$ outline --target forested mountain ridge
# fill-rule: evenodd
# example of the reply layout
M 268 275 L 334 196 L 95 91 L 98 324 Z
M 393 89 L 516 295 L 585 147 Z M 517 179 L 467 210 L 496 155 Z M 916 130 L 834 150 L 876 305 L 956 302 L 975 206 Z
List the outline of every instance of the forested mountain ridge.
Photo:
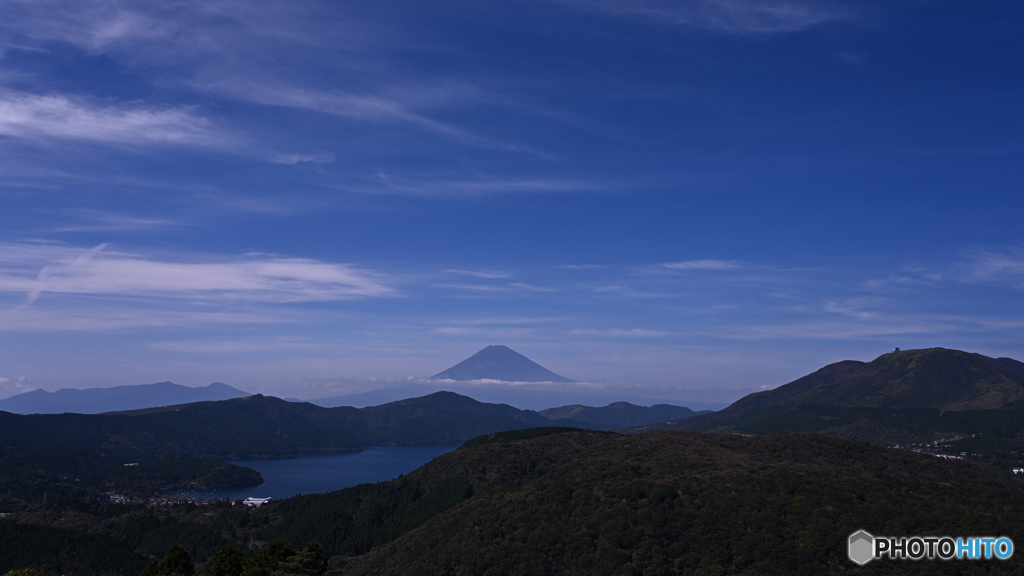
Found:
M 535 412 L 519 410 L 507 405 L 481 403 L 467 397 L 444 392 L 362 409 L 343 407 L 329 409 L 262 396 L 100 415 L 67 414 L 53 415 L 17 415 L 0 412 L 0 493 L 16 502 L 105 501 L 112 492 L 138 498 L 151 498 L 178 491 L 223 490 L 262 483 L 260 475 L 253 470 L 224 464 L 223 459 L 291 457 L 302 453 L 358 451 L 369 445 L 418 445 L 451 443 L 491 432 L 549 425 L 554 421 Z M 594 427 L 599 425 L 555 420 Z
M 611 426 L 571 419 L 553 419 L 537 412 L 518 409 L 508 405 L 483 403 L 451 392 L 439 392 L 428 395 L 360 409 L 349 407 L 326 408 L 303 402 L 290 402 L 260 395 L 215 402 L 205 402 L 100 415 L 66 414 L 16 415 L 0 411 L 0 437 L 10 446 L 88 450 L 130 458 L 223 458 L 232 459 L 290 457 L 300 453 L 357 451 L 369 445 L 401 444 L 405 445 L 450 443 L 497 431 L 553 425 L 565 425 L 600 428 Z M 648 415 L 647 423 L 661 418 L 661 409 L 637 408 L 635 416 Z
M 917 350 L 893 351 L 870 362 L 848 361 L 838 362 L 775 389 L 746 396 L 721 411 L 674 422 L 638 427 L 636 432 L 654 428 L 717 432 L 765 433 L 788 431 L 811 431 L 865 440 L 886 445 L 929 441 L 950 436 L 973 436 L 974 443 L 985 442 L 987 450 L 1001 450 L 1008 445 L 1022 443 L 1024 428 L 1024 363 L 1008 358 L 993 358 L 956 350 L 934 348 Z
M 737 402 L 737 408 L 783 404 L 823 404 L 852 407 L 924 409 L 951 411 L 1012 408 L 1024 406 L 1024 363 L 1008 358 L 991 358 L 979 354 L 943 348 L 894 351 L 883 355 L 870 362 L 844 361 L 829 365 L 816 372 L 773 390 L 753 394 Z
M 586 426 L 602 430 L 628 428 L 658 422 L 677 420 L 709 412 L 710 411 L 695 411 L 685 407 L 663 404 L 657 404 L 646 407 L 619 401 L 600 408 L 575 404 L 541 410 L 540 414 L 554 421 L 574 421 Z
M 750 437 L 671 432 L 624 436 L 576 431 L 520 439 L 515 431 L 478 439 L 424 467 L 411 479 L 466 478 L 472 494 L 453 507 L 388 543 L 356 557 L 333 560 L 346 574 L 437 573 L 456 568 L 468 574 L 619 574 L 642 573 L 745 574 L 900 573 L 917 573 L 925 568 L 915 561 L 857 568 L 846 557 L 846 536 L 862 528 L 877 534 L 1015 533 L 1024 528 L 1024 495 L 1020 482 L 984 466 L 872 446 L 861 442 L 812 434 L 786 434 Z M 1022 573 L 1024 566 L 996 563 L 983 568 L 991 573 Z M 929 573 L 958 573 L 959 566 L 940 562 L 927 565 Z
M 0 412 L 0 435 L 8 445 L 28 447 L 63 447 L 98 451 L 126 457 L 208 457 L 233 459 L 287 457 L 306 452 L 334 452 L 355 451 L 372 444 L 423 444 L 460 441 L 483 433 L 550 424 L 550 420 L 532 411 L 520 411 L 509 406 L 486 404 L 450 393 L 440 392 L 423 397 L 364 409 L 347 407 L 327 408 L 257 395 L 243 398 L 100 415 L 61 414 L 57 415 L 17 415 Z
M 846 537 L 857 530 L 894 535 L 1024 534 L 1024 482 L 985 466 L 878 447 L 861 442 L 813 434 L 746 436 L 664 431 L 633 435 L 566 429 L 538 428 L 484 435 L 396 480 L 274 502 L 252 511 L 241 507 L 170 508 L 163 518 L 143 509 L 93 524 L 96 537 L 152 557 L 176 542 L 184 545 L 202 573 L 217 550 L 230 546 L 253 553 L 278 540 L 297 550 L 315 540 L 335 574 L 688 574 L 959 574 L 966 569 L 995 574 L 1024 574 L 1024 564 L 1014 561 L 924 561 L 874 562 L 859 568 L 846 558 Z

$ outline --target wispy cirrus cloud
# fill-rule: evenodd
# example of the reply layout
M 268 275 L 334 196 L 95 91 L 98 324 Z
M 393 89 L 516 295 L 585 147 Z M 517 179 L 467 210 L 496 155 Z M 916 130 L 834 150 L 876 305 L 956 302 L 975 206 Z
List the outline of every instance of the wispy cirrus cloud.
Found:
M 537 293 L 541 294 L 546 293 L 552 293 L 561 291 L 560 289 L 547 286 L 541 286 L 520 282 L 510 282 L 512 283 L 492 284 L 434 284 L 435 288 L 464 290 L 480 294 L 491 293 L 491 294 L 517 292 Z M 490 277 L 482 277 L 485 279 L 490 279 Z
M 59 94 L 43 95 L 11 90 L 0 90 L 0 135 L 33 141 L 69 140 L 131 145 L 161 145 L 229 148 L 234 145 L 233 141 L 218 131 L 210 120 L 197 114 L 193 107 L 175 107 L 134 104 L 100 104 L 81 98 Z
M 335 154 L 331 152 L 318 152 L 314 153 L 279 153 L 271 157 L 271 162 L 279 164 L 293 165 L 300 164 L 320 164 L 333 162 L 335 158 Z
M 103 244 L 87 250 L 60 245 L 10 244 L 0 247 L 0 292 L 25 294 L 24 305 L 30 305 L 45 294 L 114 297 L 145 297 L 201 301 L 229 301 L 274 303 L 332 301 L 398 295 L 396 291 L 382 275 L 345 264 L 327 263 L 309 259 L 258 255 L 241 258 L 194 257 L 193 261 L 160 259 L 112 250 Z
M 431 329 L 430 333 L 435 334 L 456 336 L 479 335 L 486 333 L 483 329 L 477 327 L 461 326 L 444 326 Z
M 774 34 L 798 31 L 832 22 L 851 19 L 856 16 L 850 8 L 831 2 L 817 2 L 802 0 L 639 0 L 631 2 L 617 2 L 613 0 L 553 0 L 560 3 L 577 9 L 616 15 L 626 15 L 644 18 L 670 25 L 680 25 L 731 34 Z
M 76 221 L 75 223 L 53 225 L 49 232 L 104 232 L 138 230 L 151 230 L 158 228 L 176 227 L 182 225 L 180 221 L 164 218 L 143 217 L 89 209 L 80 209 L 69 212 L 68 216 Z
M 556 323 L 565 320 L 565 317 L 552 316 L 540 317 L 506 316 L 508 317 L 471 317 L 449 320 L 448 323 L 457 326 L 496 326 L 519 325 L 542 325 Z
M 868 297 L 859 297 L 842 300 L 830 301 L 824 304 L 824 310 L 828 312 L 862 320 L 869 320 L 878 317 L 880 313 L 880 308 L 887 302 L 883 299 Z
M 432 287 L 443 289 L 450 289 L 468 291 L 468 292 L 484 294 L 485 293 L 491 293 L 510 292 L 512 289 L 506 286 L 500 285 L 466 284 L 436 284 Z
M 862 283 L 863 287 L 870 290 L 878 290 L 898 288 L 908 288 L 930 286 L 942 281 L 945 277 L 941 274 L 936 272 L 906 272 L 908 273 L 892 274 L 887 277 L 868 280 Z
M 148 66 L 157 65 L 168 67 L 187 65 L 195 66 L 199 60 L 219 67 L 229 60 L 253 53 L 261 47 L 286 44 L 320 48 L 329 31 L 339 35 L 349 44 L 379 43 L 380 30 L 360 30 L 360 23 L 325 18 L 325 12 L 317 4 L 296 2 L 285 5 L 271 0 L 255 0 L 243 3 L 232 0 L 161 2 L 142 0 L 131 2 L 112 2 L 104 0 L 9 0 L 4 3 L 0 29 L 7 37 L 21 39 L 18 45 L 24 49 L 35 48 L 31 43 L 62 42 L 94 54 L 107 54 L 126 62 Z
M 663 264 L 663 267 L 672 270 L 736 270 L 744 267 L 743 263 L 738 261 L 732 260 L 699 259 L 701 260 L 694 260 L 675 262 Z
M 88 53 L 103 54 L 129 69 L 143 70 L 151 81 L 180 96 L 182 87 L 211 97 L 269 106 L 300 109 L 367 123 L 401 123 L 465 145 L 490 149 L 541 154 L 529 147 L 492 137 L 441 118 L 429 111 L 482 104 L 504 106 L 502 97 L 468 83 L 447 79 L 423 80 L 388 74 L 387 58 L 380 51 L 424 49 L 387 25 L 363 20 L 342 5 L 258 1 L 241 3 L 229 0 L 124 3 L 92 0 L 70 3 L 48 0 L 33 2 L 14 0 L 6 5 L 6 18 L 0 17 L 0 38 L 43 44 L 63 42 Z M 272 163 L 330 162 L 331 153 L 263 152 Z
M 592 336 L 618 338 L 622 337 L 631 338 L 649 338 L 667 336 L 671 333 L 659 330 L 641 329 L 638 328 L 634 329 L 571 329 L 568 334 L 579 336 Z
M 1001 250 L 987 249 L 975 249 L 967 252 L 965 257 L 953 265 L 957 273 L 956 277 L 965 282 L 974 283 L 994 283 L 1005 282 L 1024 287 L 1024 249 L 1018 248 L 1009 248 Z
M 870 279 L 862 283 L 862 287 L 871 290 L 893 289 L 934 288 L 944 284 L 1002 284 L 1020 289 L 1024 287 L 1024 248 L 1016 247 L 974 247 L 962 250 L 952 262 L 927 266 L 917 265 L 886 277 Z
M 237 78 L 232 80 L 205 81 L 199 85 L 204 90 L 228 96 L 232 98 L 270 106 L 295 108 L 367 122 L 401 122 L 467 145 L 498 150 L 542 153 L 531 148 L 491 138 L 431 117 L 414 108 L 416 101 L 408 101 L 373 91 L 368 87 L 365 92 L 357 92 L 336 87 L 328 89 L 313 89 L 282 84 L 275 86 L 253 79 Z M 453 97 L 448 106 L 457 104 L 461 99 Z M 410 88 L 409 93 L 415 94 L 416 90 Z
M 532 292 L 551 293 L 560 291 L 560 289 L 547 286 L 541 286 L 519 282 L 509 284 L 509 286 L 513 288 Z
M 474 277 L 488 279 L 501 279 L 513 277 L 513 274 L 509 272 L 497 270 L 473 270 L 447 269 L 443 272 L 454 274 Z
M 179 330 L 183 328 L 236 327 L 244 330 L 256 326 L 278 325 L 310 321 L 304 315 L 278 310 L 211 309 L 209 303 L 183 300 L 161 300 L 161 306 L 155 306 L 153 300 L 125 299 L 99 303 L 94 295 L 86 301 L 79 299 L 58 302 L 48 299 L 31 306 L 20 305 L 0 312 L 0 332 L 71 333 L 95 333 L 117 331 Z
M 134 5 L 90 0 L 68 3 L 57 0 L 12 0 L 4 4 L 4 13 L 6 25 L 0 24 L 0 29 L 7 29 L 13 35 L 30 39 L 49 41 L 55 40 L 74 45 L 95 53 L 108 49 L 112 45 L 125 41 L 163 38 L 171 36 L 176 26 L 171 19 L 163 21 L 147 11 L 155 6 L 142 3 Z
M 608 190 L 611 186 L 601 182 L 561 178 L 507 178 L 447 179 L 430 177 L 418 178 L 408 178 L 398 177 L 379 171 L 374 178 L 378 186 L 346 187 L 348 191 L 378 194 L 399 194 L 417 196 L 467 196 L 505 194 L 547 194 L 558 193 L 565 194 Z
M 160 341 L 149 344 L 149 348 L 156 350 L 175 352 L 206 354 L 223 354 L 253 352 L 274 352 L 286 349 L 307 348 L 316 344 L 303 340 L 279 338 L 268 340 L 229 340 L 209 341 L 199 340 L 177 341 Z
M 597 286 L 593 290 L 595 293 L 613 296 L 644 299 L 651 298 L 668 298 L 673 296 L 671 293 L 662 291 L 649 291 L 619 284 Z
M 738 326 L 729 332 L 722 332 L 719 336 L 725 339 L 746 340 L 763 340 L 768 341 L 778 339 L 805 340 L 867 340 L 896 337 L 913 337 L 918 341 L 930 342 L 937 341 L 949 341 L 953 335 L 980 331 L 984 327 L 973 318 L 957 318 L 948 316 L 903 315 L 899 317 L 881 318 L 851 318 L 844 320 L 812 320 L 771 324 L 754 323 Z

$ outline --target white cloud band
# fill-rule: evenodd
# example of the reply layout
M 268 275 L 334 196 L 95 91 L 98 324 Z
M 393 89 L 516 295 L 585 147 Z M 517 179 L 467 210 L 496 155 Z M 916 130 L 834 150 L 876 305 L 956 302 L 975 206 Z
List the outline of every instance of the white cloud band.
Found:
M 57 94 L 41 95 L 9 90 L 0 90 L 0 135 L 30 140 L 47 140 L 54 139 L 101 142 L 115 144 L 154 145 L 186 145 L 208 147 L 229 147 L 229 140 L 215 132 L 209 120 L 197 115 L 192 107 L 162 107 L 135 105 L 111 105 L 103 106 L 78 98 Z
M 241 259 L 192 262 L 162 260 L 108 250 L 104 244 L 88 250 L 55 245 L 16 244 L 0 246 L 0 292 L 24 293 L 28 305 L 44 294 L 111 296 L 137 296 L 182 299 L 276 302 L 338 301 L 357 298 L 395 295 L 396 291 L 378 274 L 345 264 L 327 263 L 309 259 L 254 255 Z
M 734 270 L 743 267 L 743 264 L 737 261 L 729 260 L 721 260 L 704 259 L 700 260 L 694 260 L 669 263 L 664 264 L 664 267 L 675 270 Z

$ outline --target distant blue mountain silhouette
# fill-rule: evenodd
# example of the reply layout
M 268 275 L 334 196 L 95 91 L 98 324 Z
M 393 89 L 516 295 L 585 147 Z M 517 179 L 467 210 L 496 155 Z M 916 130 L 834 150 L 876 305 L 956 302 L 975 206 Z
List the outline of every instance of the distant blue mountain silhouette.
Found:
M 573 381 L 550 371 L 506 346 L 500 345 L 490 345 L 458 364 L 431 377 L 431 379 L 447 379 L 459 381 L 485 379 L 518 382 L 571 382 Z
M 0 410 L 18 414 L 46 414 L 69 413 L 92 414 L 140 409 L 197 402 L 222 400 L 250 396 L 251 394 L 221 383 L 214 383 L 204 387 L 193 388 L 165 382 L 145 385 L 130 385 L 105 388 L 77 389 L 63 389 L 51 392 L 40 389 L 10 397 L 0 401 Z

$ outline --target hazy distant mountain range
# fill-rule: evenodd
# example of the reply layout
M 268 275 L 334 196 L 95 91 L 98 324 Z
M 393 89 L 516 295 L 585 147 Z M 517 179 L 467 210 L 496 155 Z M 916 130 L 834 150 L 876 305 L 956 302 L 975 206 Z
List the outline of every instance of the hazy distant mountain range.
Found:
M 717 432 L 765 433 L 791 431 L 811 431 L 887 444 L 927 440 L 945 434 L 979 434 L 990 442 L 1022 443 L 1016 433 L 1024 428 L 1024 363 L 1008 358 L 997 359 L 956 350 L 937 348 L 889 352 L 870 362 L 840 361 L 776 389 L 746 396 L 718 413 L 696 413 L 688 408 L 659 404 L 647 408 L 619 401 L 600 408 L 575 404 L 537 411 L 521 410 L 505 404 L 480 402 L 463 395 L 441 392 L 359 409 L 346 406 L 330 408 L 257 396 L 243 401 L 247 393 L 219 383 L 196 389 L 167 383 L 86 390 L 33 391 L 0 401 L 0 410 L 17 413 L 101 413 L 171 405 L 175 415 L 156 416 L 168 410 L 138 410 L 129 420 L 140 438 L 159 434 L 143 430 L 147 425 L 167 426 L 171 438 L 177 425 L 231 437 L 250 437 L 245 446 L 196 438 L 196 453 L 215 455 L 291 454 L 309 450 L 349 450 L 376 443 L 427 443 L 464 440 L 481 433 L 554 424 L 603 430 L 614 429 L 680 429 Z M 555 375 L 504 346 L 490 346 L 438 376 L 528 378 L 527 369 L 548 379 Z M 260 418 L 283 421 L 276 436 L 288 436 L 287 442 L 263 430 L 241 431 L 230 426 L 262 427 Z M 196 400 L 229 399 L 224 405 Z M 140 441 L 138 449 L 156 447 Z M 84 438 L 95 432 L 83 429 Z
M 259 395 L 233 399 L 105 414 L 43 414 L 21 415 L 0 412 L 0 436 L 10 447 L 54 447 L 110 453 L 133 458 L 179 458 L 183 457 L 252 458 L 289 457 L 299 453 L 357 451 L 369 445 L 408 445 L 456 442 L 498 431 L 556 425 L 600 429 L 640 425 L 695 414 L 687 408 L 664 406 L 644 408 L 622 403 L 603 408 L 571 407 L 553 409 L 552 416 L 507 405 L 482 403 L 468 397 L 447 391 L 360 409 L 349 407 L 325 408 L 308 403 L 296 403 Z
M 621 401 L 640 406 L 663 404 L 682 406 L 698 411 L 718 410 L 727 407 L 729 403 L 701 401 L 701 396 L 683 401 L 650 393 L 641 388 L 589 388 L 583 389 L 571 386 L 551 386 L 546 383 L 522 384 L 481 383 L 477 381 L 425 380 L 384 386 L 370 390 L 325 397 L 287 400 L 294 401 L 305 401 L 324 407 L 352 406 L 363 407 L 378 405 L 441 391 L 449 391 L 468 396 L 482 402 L 511 405 L 521 409 L 540 411 L 559 406 L 578 404 L 583 398 L 591 406 L 602 406 Z
M 490 345 L 458 364 L 431 377 L 431 379 L 447 379 L 460 381 L 485 379 L 516 382 L 572 382 L 572 380 L 554 373 L 504 345 Z
M 84 389 L 63 389 L 51 392 L 39 389 L 0 400 L 0 410 L 17 414 L 56 414 L 63 413 L 96 414 L 244 397 L 252 394 L 221 383 L 214 383 L 205 387 L 191 388 L 167 382 L 153 384 Z M 505 346 L 488 346 L 482 350 L 451 368 L 432 377 L 433 380 L 493 380 L 515 382 L 572 382 L 554 373 Z M 423 395 L 441 389 L 423 390 L 423 384 L 313 400 L 315 404 L 326 407 L 355 405 L 369 406 Z
M 95 414 L 206 401 L 224 400 L 252 395 L 222 383 L 214 383 L 204 387 L 188 387 L 166 382 L 145 385 L 131 385 L 106 388 L 76 389 L 63 389 L 51 392 L 39 389 L 0 400 L 0 410 L 17 414 L 57 414 L 64 413 Z

